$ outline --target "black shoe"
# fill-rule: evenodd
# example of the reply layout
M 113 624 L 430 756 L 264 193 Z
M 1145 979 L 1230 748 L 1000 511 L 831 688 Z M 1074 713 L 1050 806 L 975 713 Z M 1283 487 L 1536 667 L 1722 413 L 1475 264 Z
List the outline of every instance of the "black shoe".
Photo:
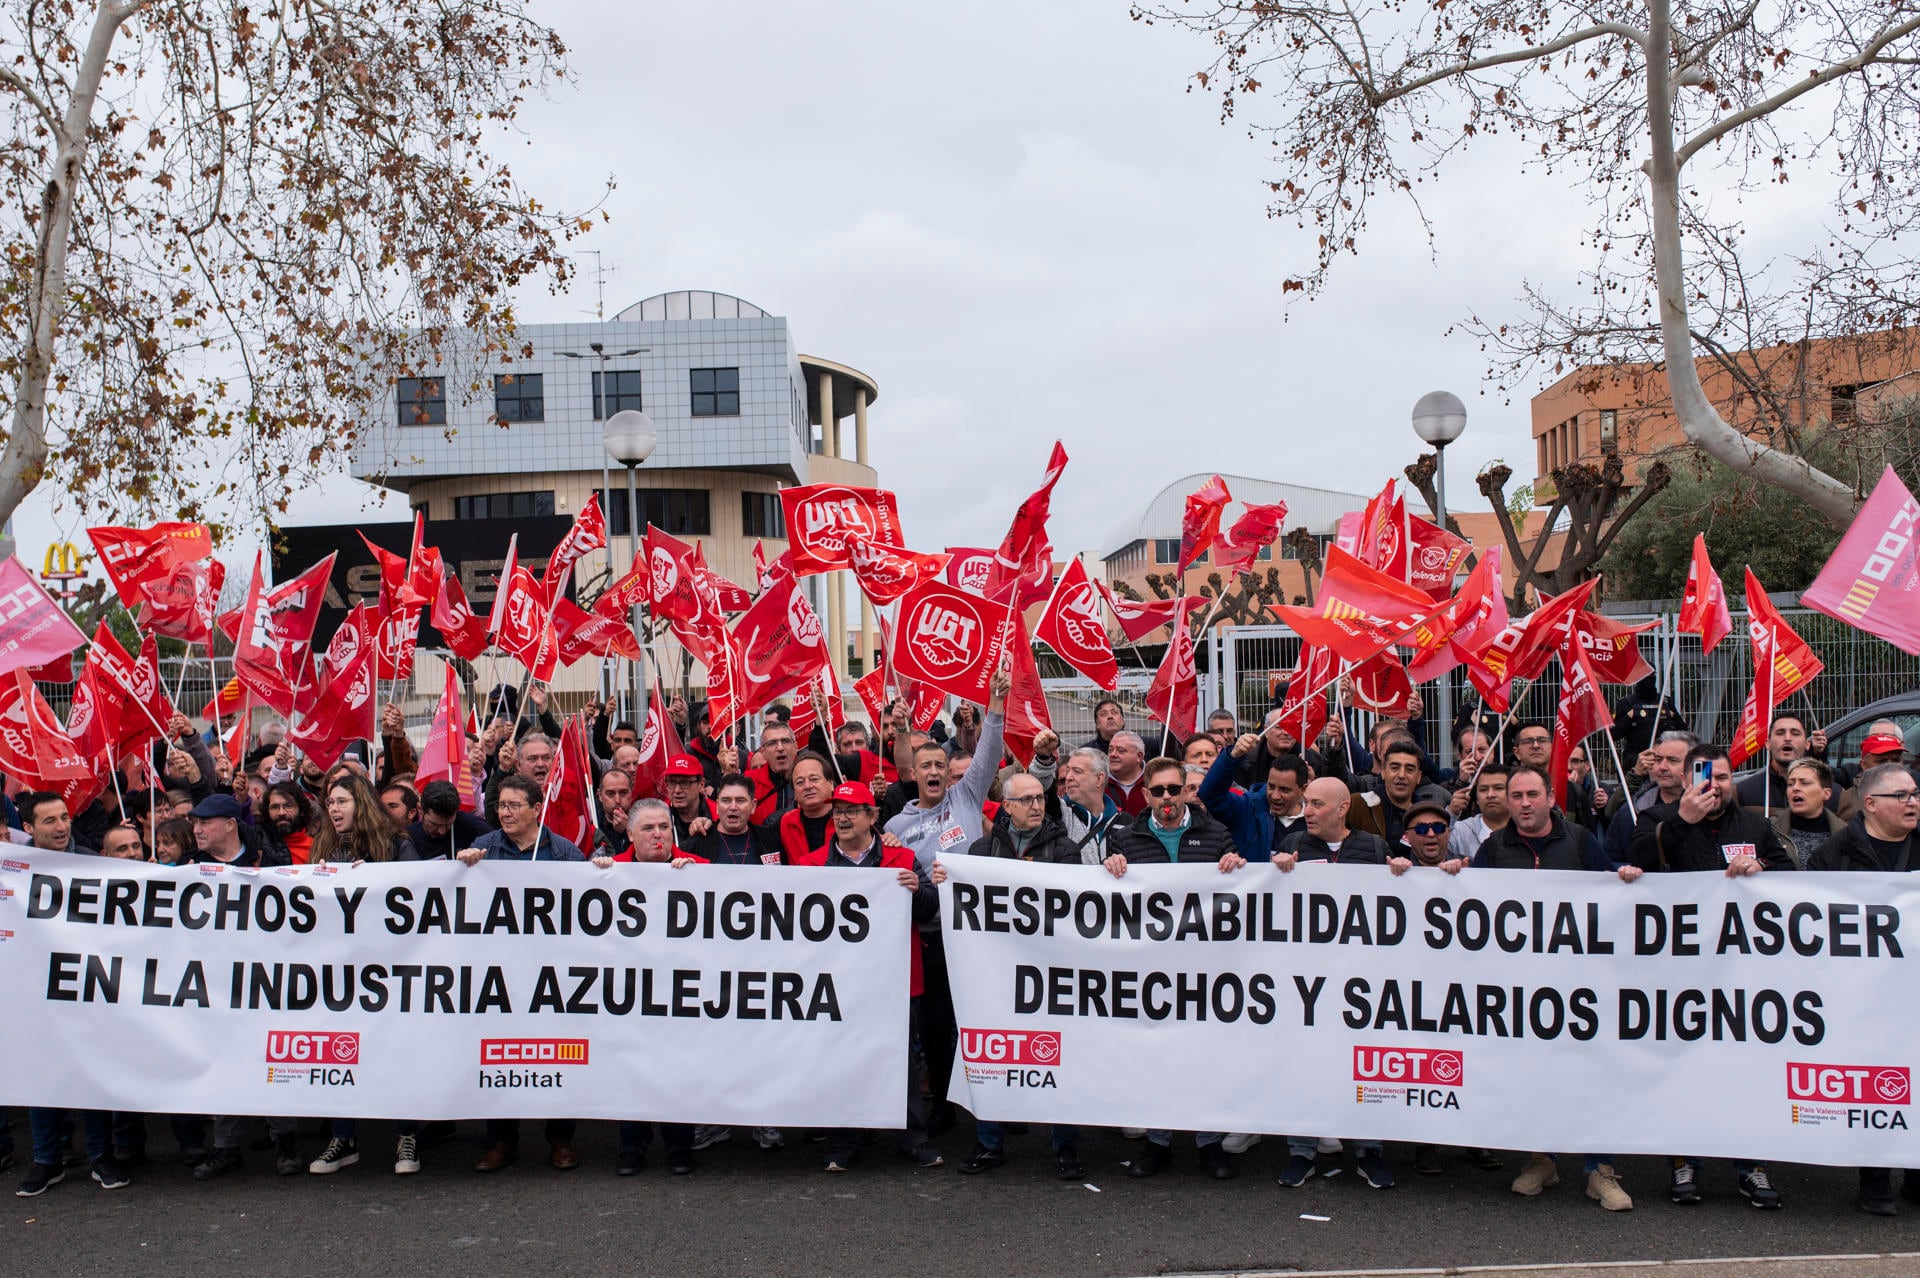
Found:
M 1144 1138 L 1134 1157 L 1126 1163 L 1128 1176 L 1135 1178 L 1143 1178 L 1151 1176 L 1166 1168 L 1171 1162 L 1170 1146 L 1157 1144 Z
M 1469 1148 L 1466 1152 L 1469 1161 L 1478 1169 L 1486 1171 L 1504 1171 L 1504 1159 L 1494 1150 L 1483 1148 Z
M 1740 1176 L 1737 1183 L 1738 1190 L 1754 1207 L 1762 1209 L 1779 1209 L 1782 1205 L 1781 1195 L 1771 1182 L 1769 1174 L 1764 1166 L 1755 1166 L 1748 1175 Z
M 1357 1156 L 1356 1161 L 1356 1171 L 1361 1180 L 1372 1189 L 1389 1189 L 1394 1187 L 1395 1181 L 1384 1160 L 1383 1151 L 1377 1150 L 1370 1150 Z
M 1058 1177 L 1063 1180 L 1076 1181 L 1084 1179 L 1085 1172 L 1075 1144 L 1069 1143 L 1062 1146 L 1056 1153 Z
M 1893 1216 L 1897 1214 L 1897 1203 L 1892 1186 L 1890 1169 L 1862 1168 L 1859 1172 L 1861 1190 L 1859 1204 L 1865 1212 L 1878 1216 Z
M 936 1169 L 945 1165 L 944 1155 L 930 1143 L 924 1143 L 912 1149 L 899 1151 L 899 1157 L 908 1160 L 921 1169 Z
M 674 1150 L 667 1153 L 667 1166 L 670 1173 L 676 1175 L 690 1174 L 695 1168 L 695 1161 L 690 1150 Z
M 1670 1200 L 1679 1205 L 1691 1205 L 1699 1203 L 1702 1199 L 1702 1194 L 1698 1186 L 1694 1167 L 1690 1164 L 1682 1162 L 1672 1166 L 1670 1189 Z
M 1282 1187 L 1295 1188 L 1302 1186 L 1316 1174 L 1316 1159 L 1310 1155 L 1292 1155 L 1277 1181 Z
M 974 1175 L 1004 1166 L 1008 1160 L 1003 1148 L 992 1148 L 977 1143 L 957 1169 L 963 1174 Z
M 616 1175 L 624 1177 L 639 1174 L 646 1165 L 645 1155 L 643 1151 L 622 1150 L 618 1156 L 616 1164 Z
M 302 1174 L 307 1168 L 306 1162 L 299 1156 L 296 1134 L 288 1131 L 275 1139 L 275 1165 L 276 1173 L 281 1176 L 292 1176 Z
M 205 1161 L 208 1155 L 208 1150 L 205 1146 L 194 1144 L 180 1146 L 179 1157 L 181 1164 L 191 1169 L 198 1166 Z
M 193 1168 L 192 1178 L 198 1181 L 207 1181 L 239 1169 L 245 1164 L 241 1151 L 236 1148 L 217 1148 L 212 1150 L 206 1159 Z
M 90 1176 L 103 1190 L 114 1190 L 126 1187 L 131 1183 L 130 1177 L 113 1157 L 107 1156 L 95 1161 L 92 1165 Z
M 1427 1175 L 1437 1175 L 1442 1173 L 1443 1167 L 1435 1146 L 1431 1145 L 1417 1145 L 1414 1151 L 1411 1164 L 1416 1173 Z
M 64 1166 L 52 1166 L 35 1162 L 30 1167 L 28 1175 L 16 1188 L 16 1197 L 38 1197 L 48 1189 L 64 1180 L 66 1173 Z
M 1200 1166 L 1203 1172 L 1217 1180 L 1232 1179 L 1237 1174 L 1220 1142 L 1200 1146 L 1198 1153 Z

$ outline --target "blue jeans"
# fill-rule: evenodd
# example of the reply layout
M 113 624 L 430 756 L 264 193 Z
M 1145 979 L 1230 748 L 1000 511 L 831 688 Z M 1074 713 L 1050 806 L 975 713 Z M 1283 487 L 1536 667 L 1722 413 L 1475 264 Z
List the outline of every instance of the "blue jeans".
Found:
M 1219 1132 L 1196 1132 L 1195 1137 L 1196 1147 L 1203 1147 L 1218 1144 L 1224 1139 L 1225 1133 Z M 1167 1130 L 1151 1129 L 1146 1132 L 1146 1139 L 1156 1145 L 1167 1146 L 1171 1144 L 1173 1133 Z
M 32 1138 L 34 1161 L 40 1165 L 57 1167 L 63 1164 L 63 1136 L 61 1128 L 62 1118 L 68 1111 L 55 1108 L 29 1108 L 29 1119 Z M 107 1111 L 87 1110 L 77 1112 L 84 1125 L 86 1151 L 89 1158 L 96 1161 L 110 1155 L 112 1116 Z
M 1290 1157 L 1305 1157 L 1311 1160 L 1317 1156 L 1318 1138 L 1288 1136 L 1287 1140 Z M 1357 1157 L 1371 1153 L 1379 1156 L 1384 1150 L 1381 1142 L 1344 1141 L 1343 1144 L 1351 1146 Z
M 1000 1150 L 1005 1142 L 1002 1124 L 988 1120 L 976 1120 L 976 1138 L 979 1144 L 989 1150 Z M 1077 1142 L 1078 1127 L 1070 1125 L 1053 1125 L 1051 1129 L 1051 1147 L 1056 1153 L 1064 1147 Z

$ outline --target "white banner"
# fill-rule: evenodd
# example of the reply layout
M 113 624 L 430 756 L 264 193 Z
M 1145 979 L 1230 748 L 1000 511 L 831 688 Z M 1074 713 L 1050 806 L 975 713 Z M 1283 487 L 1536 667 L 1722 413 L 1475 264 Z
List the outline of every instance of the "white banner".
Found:
M 169 868 L 13 848 L 0 854 L 0 1009 L 11 1050 L 0 1053 L 0 1103 L 155 1112 L 432 1119 L 487 1117 L 613 1118 L 817 1127 L 899 1127 L 908 1047 L 909 895 L 886 874 L 819 868 L 562 864 L 437 862 L 252 871 L 212 866 Z
M 1910 1085 L 1920 1052 L 1914 956 L 1920 956 L 1920 886 L 1908 875 L 1765 873 L 1733 881 L 1716 874 L 1649 875 L 1632 885 L 1594 873 L 1414 870 L 1397 880 L 1383 867 L 1306 864 L 1285 875 L 1260 862 L 1223 877 L 1214 866 L 1137 866 L 1117 881 L 1100 869 L 960 856 L 943 862 L 952 878 L 939 891 L 961 1043 L 950 1096 L 980 1117 L 1018 1121 L 1396 1140 L 1531 1151 L 1691 1155 L 1893 1167 L 1920 1166 Z

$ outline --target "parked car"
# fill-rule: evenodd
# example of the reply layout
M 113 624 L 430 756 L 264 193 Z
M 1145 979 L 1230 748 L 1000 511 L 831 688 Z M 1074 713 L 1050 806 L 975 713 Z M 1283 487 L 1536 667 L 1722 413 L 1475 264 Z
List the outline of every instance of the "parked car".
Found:
M 1882 699 L 1850 712 L 1826 727 L 1828 761 L 1834 765 L 1858 763 L 1861 745 L 1871 724 L 1884 719 L 1898 724 L 1905 741 L 1908 761 L 1920 756 L 1920 690 Z

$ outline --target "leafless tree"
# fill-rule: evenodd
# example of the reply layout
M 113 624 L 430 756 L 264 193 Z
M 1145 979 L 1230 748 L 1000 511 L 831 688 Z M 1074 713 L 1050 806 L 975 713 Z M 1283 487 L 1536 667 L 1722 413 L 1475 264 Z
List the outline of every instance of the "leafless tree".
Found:
M 1544 303 L 1533 316 L 1574 320 L 1546 326 L 1580 362 L 1619 343 L 1656 337 L 1676 416 L 1688 440 L 1729 466 L 1794 494 L 1837 524 L 1850 520 L 1859 493 L 1807 461 L 1792 438 L 1744 433 L 1724 419 L 1701 385 L 1695 358 L 1740 348 L 1753 292 L 1746 272 L 1730 271 L 1742 209 L 1818 162 L 1834 164 L 1826 244 L 1797 263 L 1770 265 L 1776 298 L 1816 280 L 1833 324 L 1904 325 L 1912 316 L 1916 270 L 1899 237 L 1912 228 L 1920 160 L 1910 145 L 1920 119 L 1920 8 L 1901 0 L 1872 0 L 1836 8 L 1734 0 L 1556 4 L 1553 0 L 1428 0 L 1423 4 L 1357 5 L 1345 0 L 1194 0 L 1134 7 L 1134 17 L 1204 32 L 1217 48 L 1196 86 L 1220 92 L 1224 119 L 1271 84 L 1266 115 L 1250 130 L 1273 143 L 1272 212 L 1316 233 L 1315 264 L 1283 289 L 1317 293 L 1338 256 L 1356 252 L 1374 194 L 1405 194 L 1418 208 L 1420 188 L 1483 133 L 1518 137 L 1545 173 L 1571 172 L 1595 201 L 1593 304 L 1572 312 Z M 1553 342 L 1518 337 L 1521 353 L 1552 353 Z M 1481 324 L 1498 346 L 1502 326 Z

